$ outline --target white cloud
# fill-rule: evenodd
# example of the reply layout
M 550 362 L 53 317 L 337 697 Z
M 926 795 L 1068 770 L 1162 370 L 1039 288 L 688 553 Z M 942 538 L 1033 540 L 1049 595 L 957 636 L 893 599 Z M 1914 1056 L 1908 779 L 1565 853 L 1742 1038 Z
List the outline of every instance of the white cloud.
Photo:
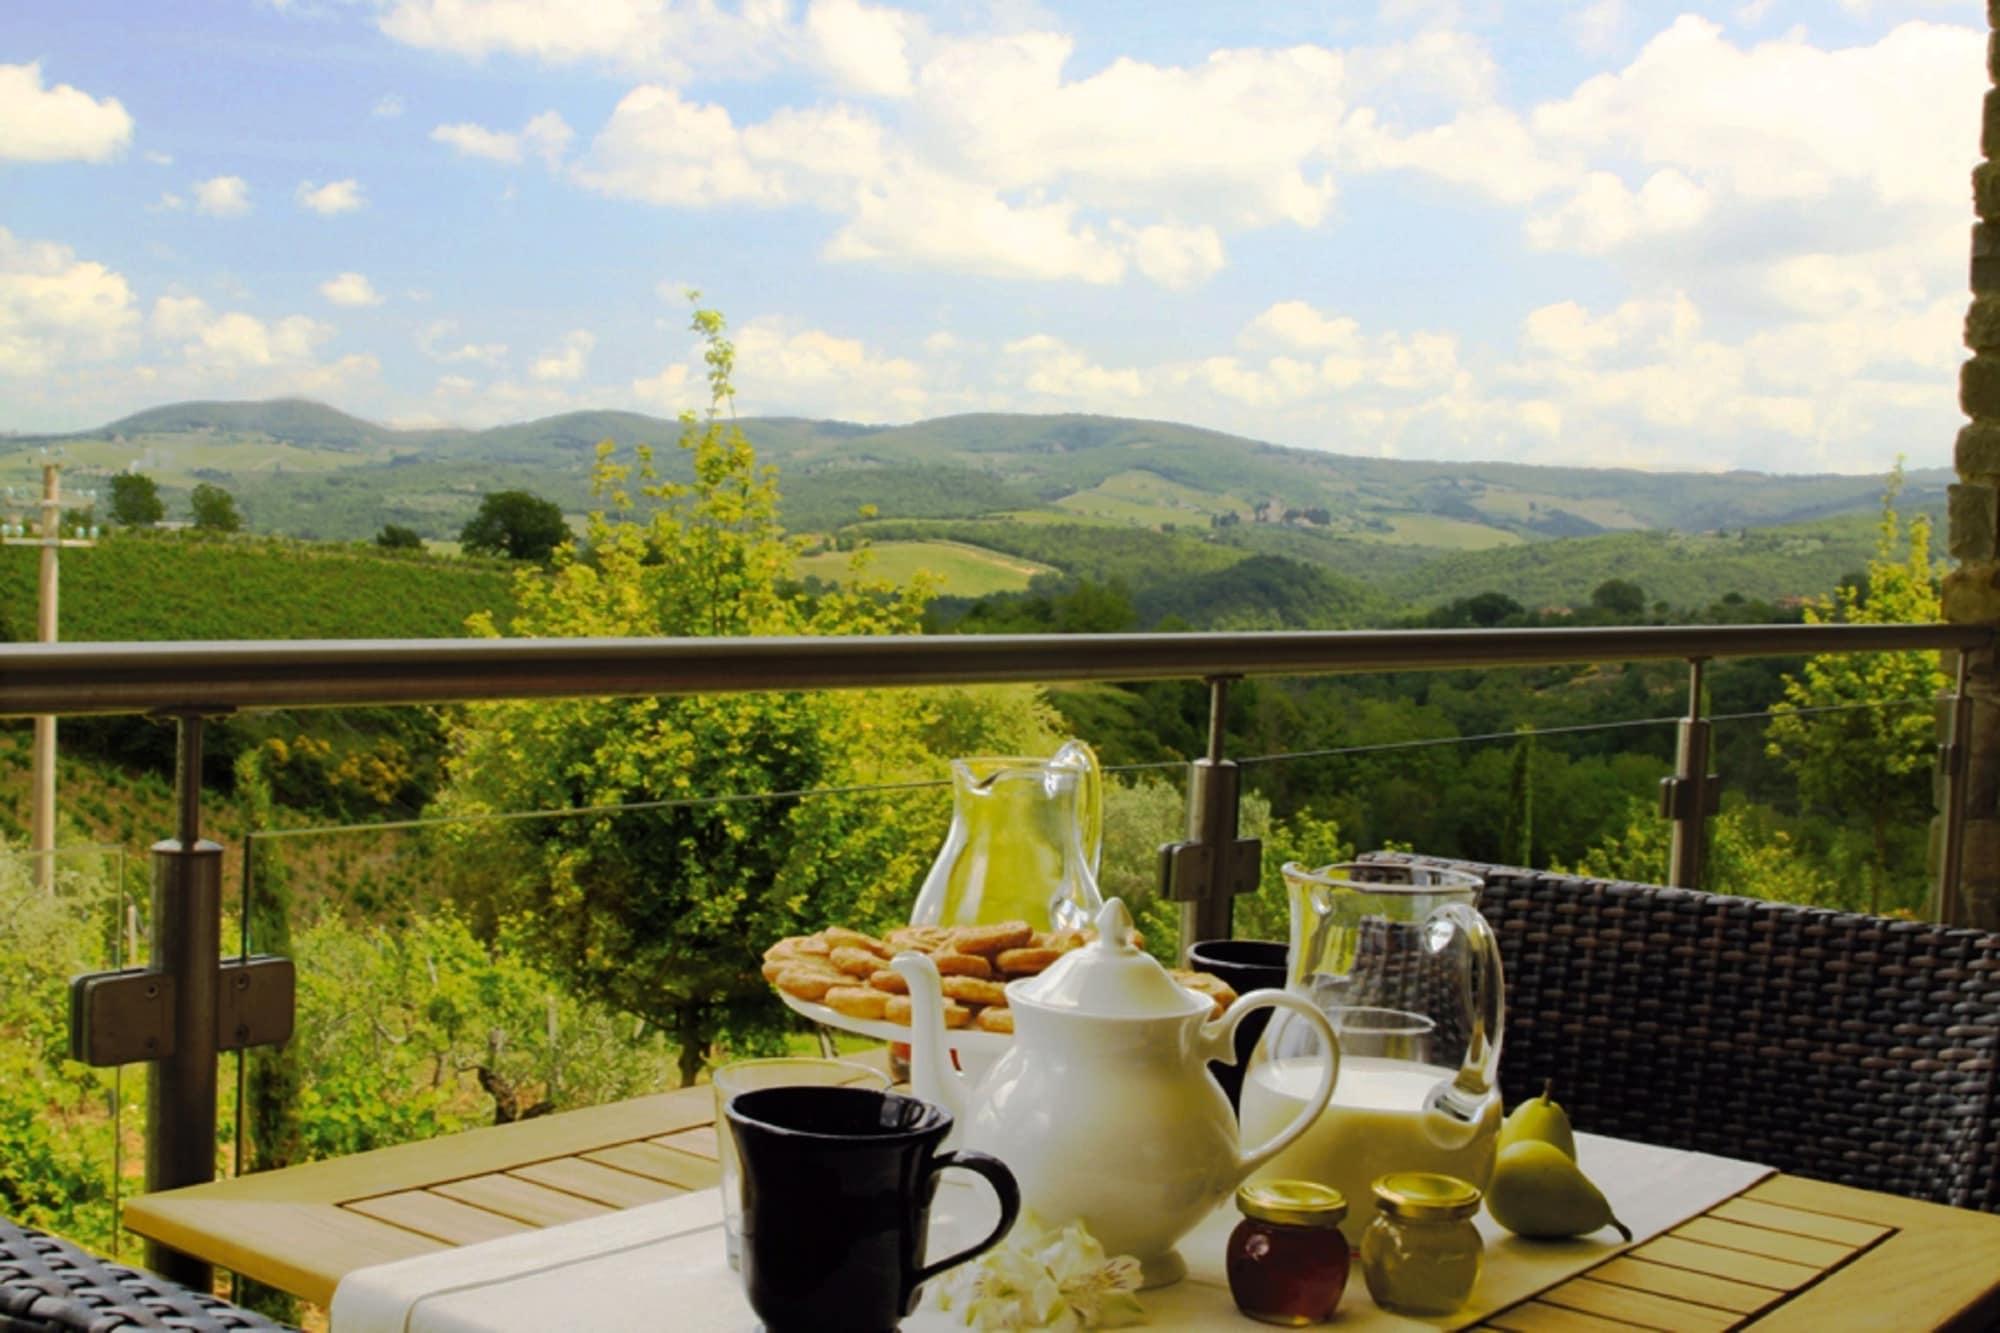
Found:
M 1141 273 L 1158 284 L 1171 289 L 1183 289 L 1200 283 L 1222 269 L 1227 261 L 1220 234 L 1211 226 L 1183 227 L 1163 223 L 1135 229 L 1121 224 L 1118 229 L 1129 241 L 1134 262 Z
M 251 207 L 249 186 L 242 177 L 227 174 L 197 182 L 192 187 L 196 211 L 206 215 L 218 217 L 235 217 L 248 213 Z
M 150 211 L 158 212 L 179 211 L 185 209 L 186 201 L 183 197 L 170 191 L 162 193 L 159 199 L 152 205 L 148 206 Z
M 298 314 L 268 320 L 240 310 L 218 312 L 197 296 L 168 295 L 156 300 L 148 327 L 154 341 L 178 353 L 178 361 L 155 373 L 162 388 L 184 392 L 259 394 L 294 392 L 324 393 L 351 388 L 380 374 L 380 362 L 373 354 L 357 353 L 322 361 L 320 353 L 335 333 L 329 324 Z
M 631 383 L 631 390 L 637 401 L 652 411 L 663 414 L 672 414 L 695 405 L 688 389 L 690 374 L 688 366 L 683 363 L 670 363 L 652 377 L 635 378 Z
M 393 41 L 477 60 L 493 55 L 523 56 L 559 65 L 588 62 L 682 80 L 698 72 L 745 78 L 766 73 L 792 53 L 799 44 L 784 0 L 746 0 L 732 11 L 709 3 L 678 5 L 659 0 L 592 0 L 587 5 L 568 0 L 389 0 L 378 24 Z
M 1627 19 L 1624 0 L 1594 0 L 1570 15 L 1566 21 L 1572 36 L 1581 50 L 1592 55 L 1602 55 L 1612 50 L 1621 34 Z
M 157 166 L 171 166 L 175 160 L 172 155 L 161 151 L 149 150 L 143 154 L 145 162 Z
M 1690 232 L 1706 220 L 1714 206 L 1710 193 L 1674 167 L 1654 172 L 1637 192 L 1630 190 L 1618 176 L 1609 172 L 1591 172 L 1567 200 L 1553 210 L 1529 218 L 1524 229 L 1529 243 L 1538 249 L 1555 249 L 1598 255 L 1641 241 Z
M 323 216 L 329 216 L 359 210 L 365 203 L 363 188 L 355 179 L 349 178 L 320 185 L 310 181 L 302 181 L 294 194 L 300 205 Z
M 140 320 L 131 290 L 123 276 L 99 263 L 79 260 L 71 248 L 53 243 L 23 241 L 0 226 L 0 376 L 42 376 L 82 362 L 100 362 L 123 354 L 131 345 Z
M 593 143 L 586 161 L 576 169 L 579 181 L 601 193 L 679 207 L 700 207 L 730 203 L 780 204 L 790 195 L 778 172 L 753 164 L 729 112 L 719 105 L 688 103 L 674 90 L 660 85 L 642 85 L 626 93 Z
M 448 340 L 459 328 L 455 320 L 441 319 L 432 322 L 419 332 L 417 342 L 419 349 L 427 356 L 444 363 L 473 363 L 498 366 L 505 360 L 509 350 L 506 344 L 497 342 L 487 343 L 461 342 L 454 346 L 448 345 Z
M 740 401 L 758 412 L 797 412 L 873 421 L 914 419 L 929 411 L 923 371 L 914 361 L 868 347 L 863 341 L 777 318 L 768 317 L 751 320 L 733 334 L 739 358 L 738 383 Z
M 469 122 L 440 125 L 431 132 L 432 139 L 446 144 L 462 155 L 513 164 L 522 161 L 525 154 L 532 153 L 542 158 L 552 170 L 558 167 L 574 136 L 572 129 L 558 112 L 548 111 L 531 118 L 519 132 L 497 131 Z
M 16 65 L 0 64 L 0 138 L 0 160 L 35 162 L 75 161 L 104 162 L 118 155 L 130 144 L 134 121 L 116 98 L 96 98 L 66 83 L 45 88 L 39 61 Z
M 371 114 L 378 118 L 393 118 L 400 117 L 406 109 L 404 99 L 399 95 L 393 93 L 382 96 L 371 109 Z
M 542 382 L 572 382 L 582 379 L 587 369 L 589 356 L 595 345 L 596 337 L 586 330 L 574 330 L 565 335 L 559 346 L 546 351 L 531 365 L 530 374 L 533 379 Z
M 917 21 L 910 15 L 888 8 L 864 4 L 857 0 L 812 0 L 805 17 L 806 32 L 815 47 L 817 58 L 840 86 L 855 93 L 882 97 L 906 97 L 914 88 L 908 48 Z
M 382 304 L 384 299 L 372 286 L 366 276 L 355 272 L 344 272 L 321 284 L 319 288 L 322 295 L 334 305 L 346 307 L 364 307 Z

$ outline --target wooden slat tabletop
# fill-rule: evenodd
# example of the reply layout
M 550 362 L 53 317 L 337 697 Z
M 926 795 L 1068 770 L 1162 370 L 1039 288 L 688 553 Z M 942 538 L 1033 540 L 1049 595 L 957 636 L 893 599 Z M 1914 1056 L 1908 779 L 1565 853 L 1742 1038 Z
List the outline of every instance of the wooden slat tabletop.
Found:
M 123 1218 L 131 1230 L 325 1306 L 343 1274 L 363 1266 L 559 1223 L 713 1186 L 717 1172 L 712 1090 L 703 1087 L 130 1200 Z M 1672 1229 L 1488 1319 L 1481 1328 L 1523 1333 L 1575 1330 L 1783 1330 L 1977 1328 L 2000 1326 L 2000 1217 L 1786 1176 L 1774 1176 Z

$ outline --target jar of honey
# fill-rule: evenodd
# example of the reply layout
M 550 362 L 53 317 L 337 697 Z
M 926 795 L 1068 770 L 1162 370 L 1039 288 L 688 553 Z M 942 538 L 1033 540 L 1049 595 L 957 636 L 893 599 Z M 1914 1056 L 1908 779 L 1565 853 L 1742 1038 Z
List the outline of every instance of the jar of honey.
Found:
M 1240 1311 L 1263 1322 L 1301 1327 L 1332 1318 L 1342 1295 L 1350 1270 L 1350 1248 L 1339 1228 L 1347 1213 L 1347 1203 L 1339 1191 L 1306 1181 L 1280 1180 L 1245 1184 L 1237 1190 L 1236 1203 L 1243 1216 L 1229 1239 L 1225 1267 L 1232 1294 Z
M 1382 1176 L 1372 1184 L 1378 1212 L 1363 1235 L 1361 1246 L 1363 1273 L 1371 1296 L 1382 1309 L 1411 1316 L 1438 1316 L 1456 1311 L 1468 1301 L 1477 1282 L 1483 1258 L 1483 1241 L 1472 1219 L 1481 1204 L 1482 1191 L 1467 1182 L 1448 1175 L 1406 1171 Z

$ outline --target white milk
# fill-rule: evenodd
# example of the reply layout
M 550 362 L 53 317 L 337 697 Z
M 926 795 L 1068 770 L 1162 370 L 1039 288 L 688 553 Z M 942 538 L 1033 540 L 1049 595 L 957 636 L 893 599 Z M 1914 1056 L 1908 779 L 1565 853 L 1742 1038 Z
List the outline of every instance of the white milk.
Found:
M 1436 1172 L 1458 1177 L 1484 1189 L 1491 1175 L 1500 1111 L 1498 1096 L 1488 1099 L 1482 1121 L 1459 1148 L 1439 1144 L 1427 1130 L 1423 1106 L 1433 1087 L 1454 1077 L 1454 1069 L 1375 1057 L 1343 1058 L 1332 1101 L 1311 1127 L 1256 1174 L 1256 1179 L 1304 1179 L 1337 1188 L 1349 1202 L 1348 1218 L 1342 1228 L 1352 1243 L 1375 1213 L 1371 1185 L 1378 1176 L 1401 1171 Z M 1243 1086 L 1240 1113 L 1243 1144 L 1254 1147 L 1276 1133 L 1307 1103 L 1319 1080 L 1320 1061 L 1312 1056 L 1254 1064 Z M 1450 1143 L 1466 1138 L 1469 1129 L 1440 1119 L 1438 1127 Z

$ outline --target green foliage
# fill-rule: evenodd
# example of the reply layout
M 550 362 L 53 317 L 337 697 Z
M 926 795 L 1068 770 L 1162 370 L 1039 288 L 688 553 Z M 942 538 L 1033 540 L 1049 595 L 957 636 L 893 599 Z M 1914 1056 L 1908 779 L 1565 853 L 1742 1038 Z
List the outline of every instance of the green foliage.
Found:
M 1774 813 L 1763 807 L 1736 805 L 1724 809 L 1708 822 L 1701 888 L 1711 892 L 1799 904 L 1855 909 L 1859 905 L 1838 879 L 1814 865 Z M 1672 824 L 1645 802 L 1634 800 L 1628 805 L 1623 827 L 1614 829 L 1568 869 L 1573 874 L 1657 884 L 1667 883 Z M 1566 868 L 1557 861 L 1551 867 L 1561 873 Z
M 109 961 L 106 941 L 119 918 L 118 886 L 94 857 L 59 857 L 53 894 L 38 886 L 29 856 L 0 842 L 0 960 L 7 977 L 0 989 L 0 1216 L 65 1234 L 89 1246 L 108 1250 L 115 1223 L 112 1210 L 114 1143 L 112 1072 L 80 1065 L 67 1059 L 66 986 L 71 975 L 103 968 Z
M 384 525 L 375 538 L 376 545 L 388 550 L 424 550 L 424 540 L 415 529 L 395 523 L 389 523 Z
M 200 530 L 215 532 L 236 532 L 242 527 L 241 517 L 237 511 L 234 499 L 229 492 L 214 484 L 200 483 L 193 488 L 190 499 L 194 527 Z
M 1869 831 L 1870 852 L 1865 866 L 1870 910 L 1914 909 L 1924 901 L 1920 830 L 1928 824 L 1936 732 L 1930 702 L 1946 685 L 1936 652 L 1825 654 L 1808 660 L 1800 673 L 1784 677 L 1784 695 L 1767 730 L 1769 751 L 1796 775 L 1801 799 L 1832 819 L 1860 823 Z M 1843 584 L 1832 603 L 1821 602 L 1806 609 L 1809 623 L 1924 623 L 1939 618 L 1938 570 L 1930 556 L 1928 519 L 1920 514 L 1904 526 L 1895 508 L 1900 472 L 1884 498 L 1875 551 L 1862 585 Z
M 117 524 L 128 527 L 150 527 L 164 518 L 164 505 L 160 498 L 157 485 L 149 476 L 130 472 L 114 474 L 109 482 L 111 519 Z
M 1628 579 L 1606 579 L 1591 591 L 1590 605 L 1616 616 L 1635 618 L 1643 614 L 1646 608 L 1645 592 L 1638 584 Z
M 484 495 L 477 513 L 465 524 L 460 535 L 461 546 L 468 552 L 524 560 L 544 561 L 573 539 L 559 506 L 523 490 L 510 490 Z
M 483 945 L 463 920 L 448 914 L 423 914 L 390 931 L 328 917 L 299 932 L 298 1058 L 306 1074 L 298 1093 L 299 1148 L 307 1161 L 349 1154 L 545 1111 L 599 1103 L 656 1089 L 670 1061 L 658 1037 L 634 1038 L 630 1020 L 569 995 L 511 944 Z
M 753 1049 L 775 1043 L 786 1019 L 759 973 L 760 951 L 774 939 L 832 920 L 868 926 L 900 917 L 942 832 L 942 808 L 845 791 L 858 785 L 934 777 L 942 766 L 930 744 L 992 726 L 968 721 L 994 693 L 900 691 L 505 703 L 468 709 L 455 735 L 442 811 L 469 814 L 530 809 L 577 810 L 577 817 L 513 822 L 467 834 L 492 849 L 508 838 L 520 853 L 468 893 L 481 918 L 530 942 L 538 958 L 582 993 L 663 1027 L 679 1049 L 682 1080 L 691 1083 L 718 1039 Z M 610 508 L 589 518 L 589 564 L 558 553 L 551 576 L 522 576 L 511 631 L 520 636 L 631 635 L 692 636 L 897 633 L 916 630 L 924 591 L 859 580 L 809 600 L 792 590 L 796 542 L 779 526 L 776 476 L 725 415 L 735 354 L 718 315 L 698 310 L 694 326 L 705 342 L 712 402 L 705 415 L 686 414 L 680 444 L 692 481 L 663 479 L 642 447 L 635 466 L 618 462 L 610 442 L 600 446 L 598 485 Z M 632 517 L 634 483 L 651 508 L 645 522 Z M 479 632 L 498 633 L 492 618 L 479 617 Z

